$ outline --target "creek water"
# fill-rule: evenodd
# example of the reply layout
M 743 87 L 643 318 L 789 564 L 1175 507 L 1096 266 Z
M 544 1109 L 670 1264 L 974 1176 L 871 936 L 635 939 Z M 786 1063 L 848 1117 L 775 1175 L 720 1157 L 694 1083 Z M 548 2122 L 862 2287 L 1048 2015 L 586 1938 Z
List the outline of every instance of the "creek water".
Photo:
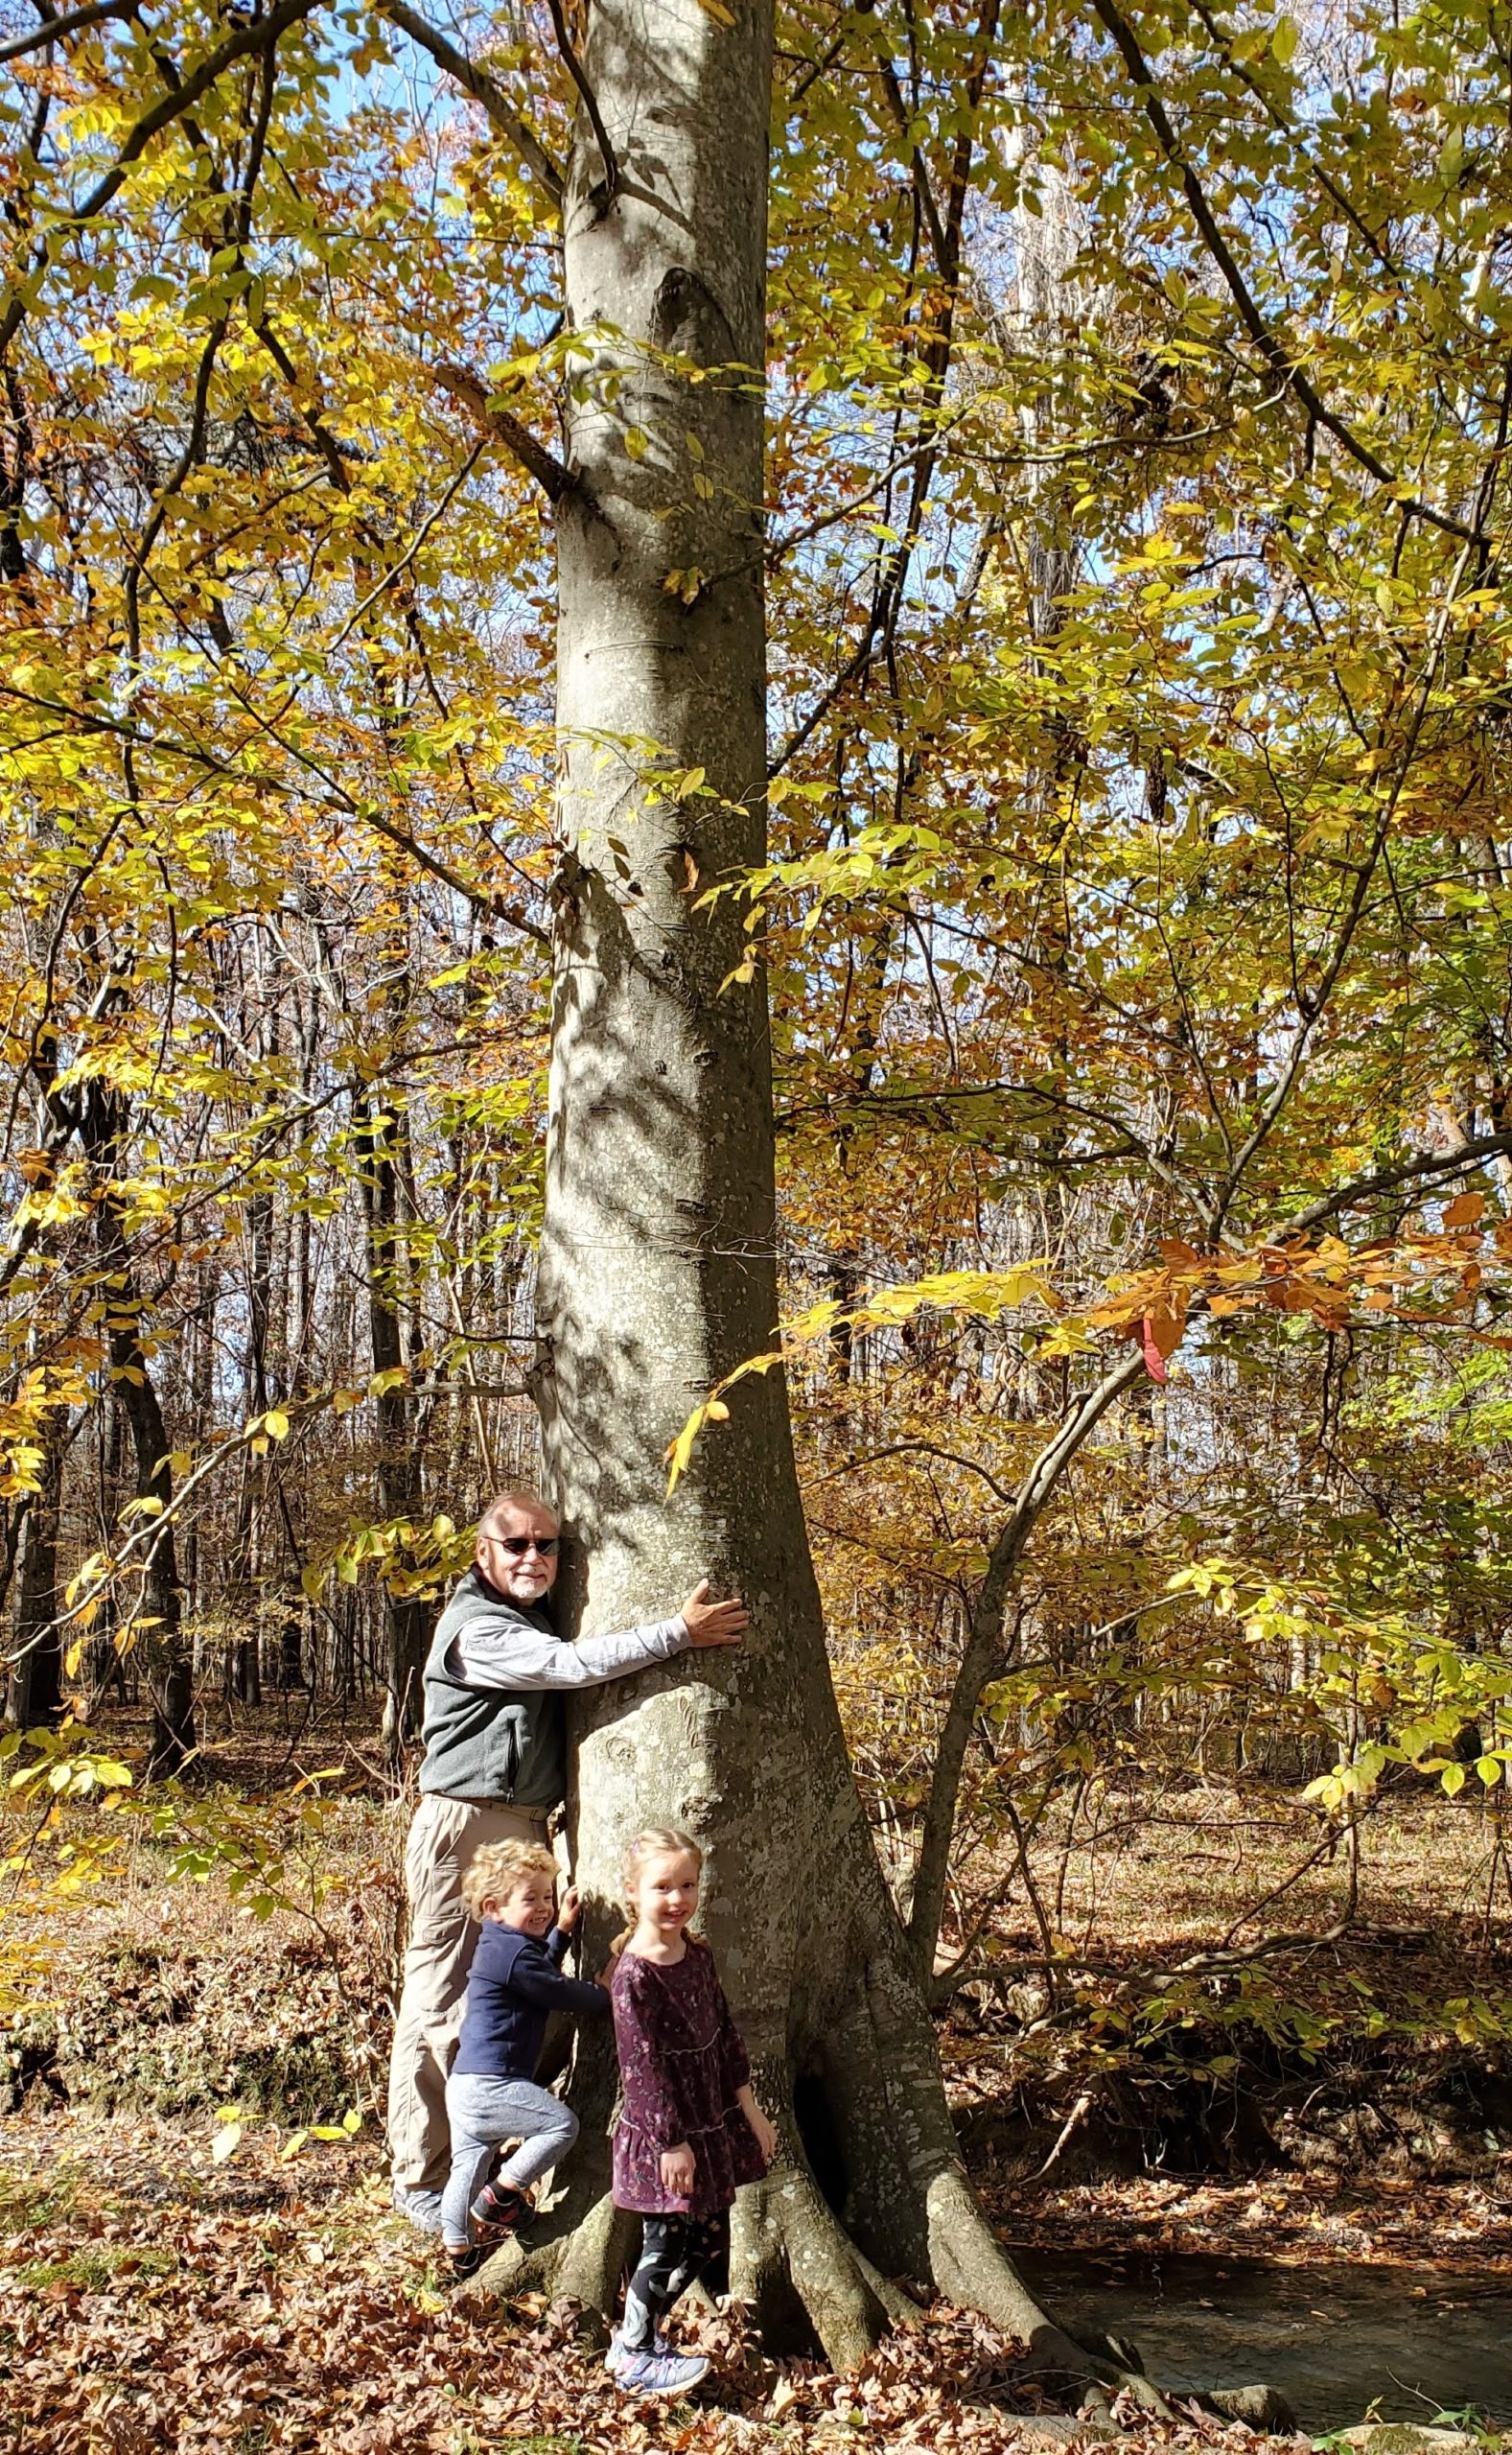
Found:
M 1427 2266 L 1355 2261 L 1304 2266 L 1187 2254 L 1091 2255 L 1027 2250 L 1012 2254 L 1028 2282 L 1072 2332 L 1086 2326 L 1133 2339 L 1151 2374 L 1179 2394 L 1266 2382 L 1285 2393 L 1304 2429 L 1318 2434 L 1366 2418 L 1428 2422 L 1438 2413 L 1475 2408 L 1501 2426 L 1512 2426 L 1512 2283 L 1503 2276 L 1481 2280 Z

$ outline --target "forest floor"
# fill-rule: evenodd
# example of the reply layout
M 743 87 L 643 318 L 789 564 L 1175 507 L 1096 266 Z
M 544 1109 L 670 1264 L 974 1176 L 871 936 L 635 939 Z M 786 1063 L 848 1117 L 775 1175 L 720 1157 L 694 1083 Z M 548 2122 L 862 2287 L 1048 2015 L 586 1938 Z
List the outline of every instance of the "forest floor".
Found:
M 12 2110 L 0 2116 L 0 2450 L 139 2455 L 139 2450 L 472 2449 L 507 2444 L 526 2455 L 804 2454 L 821 2443 L 988 2449 L 1023 2445 L 1036 2399 L 1012 2347 L 948 2310 L 884 2349 L 858 2380 L 829 2378 L 816 2362 L 767 2363 L 724 2317 L 688 2323 L 717 2356 L 715 2380 L 672 2415 L 625 2406 L 588 2349 L 529 2305 L 507 2313 L 443 2284 L 422 2243 L 387 2208 L 379 2115 L 398 1928 L 404 1809 L 376 1795 L 373 1743 L 363 1731 L 283 1732 L 276 1707 L 206 1750 L 212 1785 L 155 1829 L 128 1818 L 102 1875 L 31 1915 L 19 1897 L 9 1932 L 38 1952 L 25 2001 L 0 2026 Z M 1309 1855 L 1312 1817 L 1265 1788 L 1188 1782 L 1115 1804 L 1082 1848 L 1045 1841 L 1035 1871 L 1097 1987 L 1058 1999 L 1019 1969 L 1035 1940 L 1011 1903 L 999 1922 L 997 1980 L 956 1998 L 942 2041 L 967 2164 L 1008 2243 L 1061 2277 L 1069 2255 L 1113 2263 L 1208 2258 L 1330 2274 L 1367 2267 L 1406 2299 L 1512 2280 L 1512 2084 L 1505 2051 L 1512 1931 L 1494 1884 L 1497 1837 L 1475 1809 L 1407 1802 L 1374 1821 L 1351 1927 L 1335 1936 L 1342 1874 L 1327 1855 L 1288 1886 L 1284 1915 L 1297 1949 L 1260 1959 L 1240 2017 L 1178 1976 L 1171 2019 L 1150 2025 L 1146 1979 L 1254 1929 L 1242 1914 Z M 1138 2445 L 1241 2443 L 1197 2411 L 1136 2436 Z M 64 1820 L 62 1850 L 108 1831 L 109 1820 L 86 1809 Z M 327 1801 L 289 1784 L 318 1772 L 343 1793 Z M 24 1817 L 11 1809 L 0 1835 L 12 1866 Z M 240 1803 L 272 1791 L 286 1799 L 276 1812 Z

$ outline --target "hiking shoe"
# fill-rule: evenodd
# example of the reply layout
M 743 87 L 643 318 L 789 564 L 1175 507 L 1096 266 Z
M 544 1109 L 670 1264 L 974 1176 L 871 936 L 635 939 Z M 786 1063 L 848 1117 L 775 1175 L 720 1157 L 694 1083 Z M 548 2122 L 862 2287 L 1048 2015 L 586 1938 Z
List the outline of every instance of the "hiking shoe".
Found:
M 505 2239 L 530 2211 L 531 2202 L 527 2194 L 508 2185 L 492 2182 L 485 2186 L 472 2204 L 469 2213 L 478 2243 L 496 2245 Z
M 392 2202 L 396 2210 L 404 2215 L 421 2232 L 439 2234 L 441 2228 L 441 2192 L 409 2188 L 395 2182 L 392 2190 Z
M 617 2385 L 627 2393 L 644 2397 L 684 2396 L 709 2374 L 710 2363 L 703 2357 L 652 2350 L 648 2351 L 623 2350 L 612 2373 Z

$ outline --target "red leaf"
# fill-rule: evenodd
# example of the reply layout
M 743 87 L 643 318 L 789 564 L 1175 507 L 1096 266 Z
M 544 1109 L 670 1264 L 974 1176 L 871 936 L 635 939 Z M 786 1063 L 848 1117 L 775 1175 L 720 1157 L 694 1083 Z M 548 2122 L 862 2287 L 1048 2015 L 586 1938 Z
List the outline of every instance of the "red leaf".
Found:
M 1164 1356 L 1156 1339 L 1154 1324 L 1150 1316 L 1145 1316 L 1141 1323 L 1140 1340 L 1143 1357 L 1148 1370 L 1152 1380 L 1161 1385 L 1168 1383 L 1169 1377 Z

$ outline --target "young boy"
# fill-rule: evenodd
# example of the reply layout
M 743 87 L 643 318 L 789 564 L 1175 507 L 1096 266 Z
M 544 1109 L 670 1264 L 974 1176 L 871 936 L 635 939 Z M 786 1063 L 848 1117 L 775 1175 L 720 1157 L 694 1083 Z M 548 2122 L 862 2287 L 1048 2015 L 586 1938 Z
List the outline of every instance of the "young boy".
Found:
M 548 1849 L 511 1839 L 477 1850 L 461 1879 L 462 1901 L 482 1929 L 470 1968 L 459 2045 L 445 2093 L 453 2163 L 441 2208 L 443 2243 L 457 2276 L 470 2276 L 528 2210 L 528 2186 L 563 2157 L 578 2134 L 577 2116 L 534 2078 L 549 2013 L 560 2010 L 577 2018 L 607 2016 L 611 2002 L 606 1987 L 564 1976 L 559 1968 L 580 1910 L 575 1890 L 565 1891 L 559 1915 L 554 1911 L 556 1865 Z M 492 2182 L 487 2179 L 499 2146 L 512 2139 L 520 2143 Z

